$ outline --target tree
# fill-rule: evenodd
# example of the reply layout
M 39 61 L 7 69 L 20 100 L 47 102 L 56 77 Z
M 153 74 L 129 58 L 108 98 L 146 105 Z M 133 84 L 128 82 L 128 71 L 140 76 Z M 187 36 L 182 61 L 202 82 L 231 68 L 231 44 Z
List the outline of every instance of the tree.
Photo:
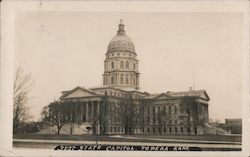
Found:
M 164 126 L 165 128 L 166 123 L 168 122 L 171 117 L 169 113 L 168 115 L 166 112 L 166 110 L 160 110 L 159 112 L 158 110 L 156 117 L 159 128 L 159 133 L 162 134 L 162 130 Z
M 121 125 L 123 125 L 125 130 L 125 134 L 129 134 L 130 135 L 134 133 L 135 127 L 140 125 L 141 122 L 143 122 L 143 116 L 141 116 L 143 113 L 143 105 L 138 101 L 134 99 L 133 99 L 131 95 L 129 95 L 121 100 L 114 104 L 114 109 L 115 117 Z
M 107 111 L 108 113 L 108 108 L 114 104 L 114 102 L 107 96 L 103 96 L 100 102 L 100 105 L 98 111 L 97 109 L 93 116 L 91 120 L 93 134 L 96 134 L 97 132 L 96 128 L 100 127 L 100 131 L 99 129 L 101 135 L 107 134 L 106 133 L 106 128 L 108 121 L 108 116 L 106 115 L 108 115 Z
M 57 133 L 59 136 L 61 128 L 66 124 L 72 121 L 70 119 L 67 115 L 67 107 L 61 103 L 57 102 L 54 102 L 50 104 L 50 105 L 43 108 L 42 115 L 43 120 L 51 125 L 52 125 L 57 127 Z
M 15 77 L 13 89 L 13 133 L 16 134 L 18 133 L 21 126 L 22 125 L 26 122 L 27 122 L 30 117 L 29 112 L 28 102 L 30 99 L 29 92 L 30 94 L 31 87 L 34 81 L 31 78 L 31 74 L 24 74 L 24 73 L 21 67 L 19 67 L 16 72 L 15 75 Z
M 74 110 L 74 105 L 77 105 L 73 103 L 74 104 L 70 104 L 66 106 L 64 107 L 66 107 L 65 112 L 66 115 L 65 116 L 67 117 L 70 124 L 70 135 L 74 134 L 73 133 L 73 129 L 75 125 L 75 124 L 77 121 L 77 114 L 75 108 Z
M 184 97 L 183 96 L 182 101 L 180 107 L 181 108 L 181 112 L 185 114 L 180 115 L 180 117 L 182 120 L 182 124 L 188 125 L 188 130 L 187 130 L 190 135 L 191 133 L 191 129 L 194 124 L 197 124 L 198 114 L 198 104 L 195 99 L 194 97 L 186 97 L 188 96 Z

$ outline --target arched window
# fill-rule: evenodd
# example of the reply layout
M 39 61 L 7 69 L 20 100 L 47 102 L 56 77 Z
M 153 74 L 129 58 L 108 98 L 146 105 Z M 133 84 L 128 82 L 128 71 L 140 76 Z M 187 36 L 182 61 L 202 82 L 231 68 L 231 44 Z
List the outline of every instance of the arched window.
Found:
M 120 80 L 120 84 L 123 84 L 124 83 L 123 78 L 123 74 L 121 74 Z
M 114 77 L 112 75 L 111 80 L 111 84 L 114 84 Z
M 114 62 L 111 62 L 111 68 L 114 69 Z
M 103 84 L 106 85 L 106 77 L 104 75 L 103 80 Z
M 130 62 L 126 61 L 126 69 L 129 69 L 129 63 Z
M 124 62 L 122 60 L 120 63 L 120 68 L 123 69 L 124 67 Z
M 128 74 L 127 76 L 126 74 L 126 84 L 129 84 Z

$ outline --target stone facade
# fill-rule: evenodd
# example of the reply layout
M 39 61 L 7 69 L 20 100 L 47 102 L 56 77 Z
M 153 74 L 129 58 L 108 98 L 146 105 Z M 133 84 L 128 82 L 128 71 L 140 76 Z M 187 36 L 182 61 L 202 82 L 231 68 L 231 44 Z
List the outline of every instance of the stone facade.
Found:
M 87 123 L 91 124 L 93 133 L 98 134 L 127 134 L 128 125 L 124 123 L 124 119 L 129 118 L 130 115 L 124 116 L 120 109 L 122 104 L 126 103 L 125 108 L 130 105 L 134 104 L 130 107 L 139 108 L 139 110 L 130 111 L 130 114 L 134 112 L 133 116 L 133 126 L 131 126 L 129 134 L 204 134 L 205 127 L 208 123 L 208 102 L 210 99 L 205 90 L 191 90 L 183 92 L 169 92 L 154 94 L 139 91 L 139 74 L 137 56 L 133 42 L 125 33 L 124 25 L 121 20 L 117 34 L 109 43 L 104 63 L 103 86 L 101 87 L 88 89 L 83 87 L 77 87 L 71 90 L 62 92 L 62 95 L 59 100 L 50 104 L 52 106 L 59 103 L 62 106 L 71 106 L 70 108 L 76 116 L 76 122 L 79 126 L 83 123 Z

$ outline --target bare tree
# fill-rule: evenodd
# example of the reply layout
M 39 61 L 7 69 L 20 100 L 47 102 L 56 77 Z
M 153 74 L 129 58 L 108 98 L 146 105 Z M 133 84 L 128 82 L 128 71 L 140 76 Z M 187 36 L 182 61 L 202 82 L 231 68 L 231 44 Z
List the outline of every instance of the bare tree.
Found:
M 29 111 L 28 102 L 30 99 L 29 92 L 30 94 L 31 87 L 34 81 L 32 80 L 30 72 L 29 74 L 24 74 L 24 73 L 21 67 L 19 67 L 16 72 L 15 75 L 15 76 L 13 91 L 13 132 L 14 134 L 18 133 L 18 131 L 22 124 L 26 122 L 30 117 L 29 113 L 27 112 Z
M 159 128 L 159 133 L 162 134 L 162 130 L 164 126 L 165 127 L 167 122 L 169 121 L 171 117 L 169 113 L 168 115 L 166 112 L 166 110 L 160 110 L 159 112 L 158 110 L 156 117 Z
M 125 132 L 125 134 L 129 134 L 129 135 L 134 133 L 136 125 L 137 126 L 141 126 L 139 125 L 142 121 L 143 123 L 143 115 L 142 117 L 143 111 L 143 106 L 138 100 L 134 99 L 133 99 L 131 95 L 128 95 L 128 96 L 122 99 L 117 103 L 115 104 L 114 108 L 114 112 L 119 123 L 124 126 Z
M 48 106 L 43 109 L 42 113 L 43 121 L 44 121 L 50 124 L 57 127 L 57 133 L 59 136 L 61 128 L 66 124 L 72 121 L 70 119 L 67 115 L 68 115 L 67 107 L 64 107 L 67 105 L 64 105 L 58 102 L 53 102 Z
M 197 123 L 198 115 L 197 116 L 198 112 L 198 108 L 197 104 L 198 105 L 194 97 L 183 97 L 182 100 L 182 102 L 180 106 L 181 108 L 181 112 L 185 114 L 180 115 L 180 117 L 182 120 L 182 124 L 188 125 L 188 130 L 187 130 L 190 135 L 191 133 L 191 129 L 193 126 L 193 125 Z
M 65 116 L 67 117 L 70 124 L 70 135 L 74 134 L 73 133 L 73 129 L 75 125 L 75 124 L 77 121 L 77 114 L 75 109 L 74 108 L 76 104 L 69 104 L 71 105 L 66 105 L 65 108 L 65 114 L 66 114 Z

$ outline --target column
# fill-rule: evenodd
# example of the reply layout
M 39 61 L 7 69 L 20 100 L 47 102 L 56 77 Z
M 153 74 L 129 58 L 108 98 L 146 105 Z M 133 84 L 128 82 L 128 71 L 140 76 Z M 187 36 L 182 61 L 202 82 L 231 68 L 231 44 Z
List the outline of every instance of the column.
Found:
M 88 102 L 85 102 L 86 109 L 85 113 L 86 111 L 86 121 L 90 120 L 89 119 L 88 114 L 89 116 L 88 111 Z
M 94 101 L 91 101 L 91 107 L 92 105 L 91 109 L 91 113 L 92 117 L 91 116 L 92 119 L 95 118 L 94 115 Z
M 80 121 L 83 122 L 83 104 L 84 103 L 80 102 Z

